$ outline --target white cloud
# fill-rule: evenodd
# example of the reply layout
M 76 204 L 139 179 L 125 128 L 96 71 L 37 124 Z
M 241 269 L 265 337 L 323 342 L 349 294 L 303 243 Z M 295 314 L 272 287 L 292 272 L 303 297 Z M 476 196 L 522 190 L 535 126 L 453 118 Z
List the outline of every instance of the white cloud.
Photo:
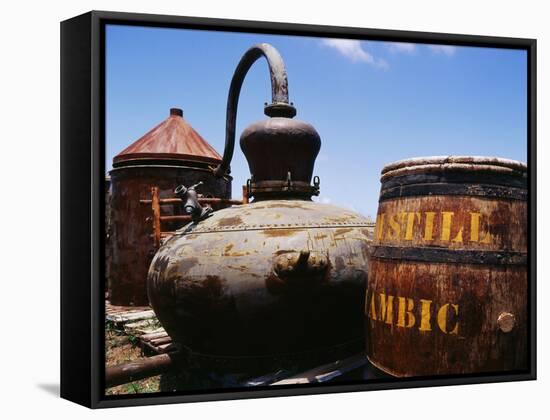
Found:
M 387 44 L 390 51 L 390 52 L 395 53 L 404 53 L 411 54 L 415 52 L 416 50 L 416 45 L 412 43 L 392 42 L 391 42 Z
M 364 49 L 359 40 L 335 39 L 324 39 L 321 44 L 336 49 L 341 54 L 353 62 L 363 62 L 382 68 L 387 68 L 388 64 L 385 60 L 377 58 Z
M 452 56 L 454 55 L 456 51 L 456 47 L 452 46 L 444 45 L 428 45 L 427 47 L 433 52 L 437 54 L 443 54 L 448 56 Z

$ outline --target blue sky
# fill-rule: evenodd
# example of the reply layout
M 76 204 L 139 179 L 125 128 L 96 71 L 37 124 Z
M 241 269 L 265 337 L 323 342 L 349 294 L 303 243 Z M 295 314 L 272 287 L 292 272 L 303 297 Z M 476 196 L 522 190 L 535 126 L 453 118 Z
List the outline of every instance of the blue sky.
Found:
M 106 169 L 111 169 L 112 157 L 168 116 L 170 106 L 184 109 L 184 118 L 222 155 L 224 146 L 226 101 L 230 81 L 240 57 L 251 46 L 260 42 L 269 42 L 279 50 L 286 64 L 289 81 L 289 95 L 298 110 L 297 118 L 311 123 L 321 135 L 322 147 L 313 172 L 321 178 L 320 200 L 353 209 L 368 216 L 375 216 L 378 203 L 380 171 L 386 163 L 410 157 L 441 155 L 485 155 L 527 161 L 527 52 L 515 50 L 412 44 L 256 34 L 249 34 L 109 25 L 106 32 L 106 102 L 107 122 Z M 263 104 L 271 100 L 267 63 L 262 59 L 255 63 L 246 78 L 241 92 L 237 122 L 237 141 L 243 129 L 251 123 L 264 118 Z M 237 143 L 232 165 L 234 197 L 240 197 L 241 187 L 249 176 L 248 166 Z

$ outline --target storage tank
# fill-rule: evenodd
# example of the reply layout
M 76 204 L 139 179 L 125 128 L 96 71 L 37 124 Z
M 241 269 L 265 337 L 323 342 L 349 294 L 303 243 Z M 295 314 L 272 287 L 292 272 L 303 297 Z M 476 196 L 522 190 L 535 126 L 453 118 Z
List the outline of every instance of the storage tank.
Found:
M 231 198 L 231 176 L 217 177 L 212 174 L 211 167 L 218 165 L 221 161 L 221 157 L 216 151 L 183 117 L 183 110 L 176 108 L 172 108 L 167 118 L 113 158 L 113 168 L 110 172 L 111 182 L 111 233 L 112 249 L 109 288 L 110 301 L 114 305 L 147 305 L 146 279 L 149 265 L 156 249 L 154 245 L 151 207 L 143 204 L 140 200 L 151 200 L 151 187 L 158 187 L 160 199 L 174 197 L 174 183 L 189 185 L 202 181 L 202 185 L 198 188 L 198 192 L 206 197 Z M 162 211 L 177 215 L 184 215 L 182 206 L 165 206 Z M 166 228 L 170 230 L 177 228 L 175 224 Z
M 105 274 L 104 291 L 108 293 L 111 266 L 112 266 L 111 260 L 112 254 L 111 227 L 111 180 L 110 176 L 106 176 L 104 182 L 104 190 L 105 194 L 104 198 L 105 212 L 105 230 L 104 234 L 105 248 Z

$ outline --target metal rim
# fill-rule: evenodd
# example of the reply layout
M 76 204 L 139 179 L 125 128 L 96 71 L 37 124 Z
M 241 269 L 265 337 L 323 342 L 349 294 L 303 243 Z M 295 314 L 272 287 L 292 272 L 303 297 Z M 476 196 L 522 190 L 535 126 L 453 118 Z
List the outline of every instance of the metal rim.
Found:
M 494 157 L 468 156 L 435 156 L 431 157 L 421 157 L 402 160 L 388 164 L 381 170 L 382 180 L 395 176 L 417 173 L 439 172 L 446 171 L 472 171 L 501 173 L 520 176 L 526 176 L 527 170 L 527 165 L 521 162 L 512 160 Z

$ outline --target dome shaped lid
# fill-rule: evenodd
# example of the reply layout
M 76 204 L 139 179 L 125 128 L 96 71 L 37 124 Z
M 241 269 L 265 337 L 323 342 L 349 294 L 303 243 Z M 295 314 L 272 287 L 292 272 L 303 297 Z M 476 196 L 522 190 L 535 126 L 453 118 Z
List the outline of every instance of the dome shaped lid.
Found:
M 185 162 L 197 162 L 211 164 L 218 164 L 222 161 L 221 157 L 211 145 L 184 120 L 182 110 L 177 108 L 171 108 L 169 117 L 163 121 L 114 157 L 113 166 L 121 166 L 137 160 L 158 161 L 166 160 L 175 165 L 178 161 Z
M 385 166 L 381 171 L 382 181 L 395 177 L 407 175 L 435 173 L 466 172 L 484 174 L 490 173 L 525 178 L 527 175 L 527 164 L 518 161 L 494 157 L 470 156 L 433 156 L 431 157 L 421 157 L 402 160 L 391 163 Z
M 226 231 L 240 231 L 259 230 L 264 231 L 267 236 L 273 237 L 289 235 L 291 230 L 301 229 L 320 228 L 373 227 L 373 221 L 353 211 L 332 205 L 300 200 L 266 200 L 248 204 L 235 206 L 214 212 L 211 216 L 200 222 L 188 232 L 191 234 Z M 176 233 L 184 235 L 186 227 Z

